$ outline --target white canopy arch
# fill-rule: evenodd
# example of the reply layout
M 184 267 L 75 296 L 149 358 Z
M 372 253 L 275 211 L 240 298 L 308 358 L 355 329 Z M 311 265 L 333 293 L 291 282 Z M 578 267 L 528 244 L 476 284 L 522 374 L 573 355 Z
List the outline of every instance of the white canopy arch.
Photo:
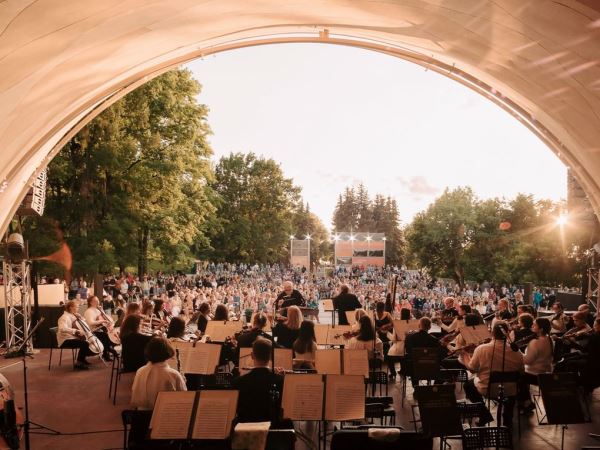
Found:
M 277 42 L 318 42 L 358 46 L 395 55 L 438 71 L 478 91 L 513 114 L 549 145 L 566 165 L 570 167 L 589 196 L 597 214 L 600 210 L 600 2 L 593 0 L 386 0 L 313 0 L 307 3 L 290 0 L 103 0 L 0 0 L 0 227 L 4 231 L 34 175 L 45 167 L 70 136 L 115 100 L 156 75 L 196 57 L 233 48 Z

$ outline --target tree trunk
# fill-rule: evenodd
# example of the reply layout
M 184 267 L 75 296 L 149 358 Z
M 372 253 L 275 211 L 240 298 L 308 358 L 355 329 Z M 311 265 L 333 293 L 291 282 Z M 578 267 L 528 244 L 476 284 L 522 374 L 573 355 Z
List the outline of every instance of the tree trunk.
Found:
M 142 265 L 143 271 L 138 274 L 142 276 L 148 272 L 148 249 L 149 233 L 149 229 L 145 226 L 142 233 Z
M 142 230 L 138 229 L 137 235 L 138 247 L 138 262 L 137 266 L 138 270 L 138 276 L 142 277 L 143 273 L 143 249 L 142 240 L 143 242 L 142 233 L 143 235 Z

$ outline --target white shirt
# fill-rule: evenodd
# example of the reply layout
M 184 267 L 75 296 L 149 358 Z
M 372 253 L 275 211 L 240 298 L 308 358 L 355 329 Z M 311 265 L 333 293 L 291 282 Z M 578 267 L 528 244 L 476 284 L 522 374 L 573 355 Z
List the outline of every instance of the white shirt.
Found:
M 103 318 L 100 311 L 94 307 L 88 307 L 84 313 L 84 318 L 86 322 L 89 326 L 92 331 L 94 331 L 101 326 L 101 322 L 103 322 Z
M 72 339 L 76 339 L 76 333 L 78 330 L 74 325 L 76 319 L 75 315 L 72 314 L 65 311 L 58 320 L 58 329 L 57 338 L 58 346 L 61 346 L 65 340 Z
M 491 371 L 502 371 L 503 365 L 504 340 L 493 340 L 492 342 L 478 346 L 475 351 L 467 366 L 470 371 L 476 374 L 475 379 L 475 385 L 479 392 L 483 395 L 487 394 L 490 375 Z M 514 352 L 510 347 L 507 343 L 504 355 L 504 372 L 512 372 L 514 371 L 523 372 L 524 368 L 523 355 L 520 351 Z
M 158 393 L 162 391 L 187 391 L 185 380 L 181 374 L 176 370 L 170 367 L 166 361 L 158 363 L 149 363 L 137 370 L 132 387 L 132 391 L 131 404 L 139 409 L 148 410 L 152 410 Z
M 345 348 L 350 349 L 365 349 L 369 350 L 369 358 L 372 359 L 373 357 L 373 340 L 365 341 L 358 340 L 356 337 L 354 337 L 347 341 L 346 340 Z M 383 359 L 383 345 L 382 341 L 378 338 L 376 338 L 375 346 L 375 350 L 379 352 L 377 358 Z
M 553 370 L 552 364 L 553 360 L 553 346 L 550 337 L 546 336 L 542 336 L 529 342 L 524 355 L 525 372 L 535 375 L 546 373 L 551 373 Z

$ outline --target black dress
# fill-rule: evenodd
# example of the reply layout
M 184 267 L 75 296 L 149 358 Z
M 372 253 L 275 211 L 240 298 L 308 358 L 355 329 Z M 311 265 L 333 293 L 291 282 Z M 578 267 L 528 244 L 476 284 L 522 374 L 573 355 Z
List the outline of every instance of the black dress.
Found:
M 272 330 L 274 338 L 277 337 L 277 345 L 280 347 L 289 348 L 289 349 L 293 348 L 293 344 L 298 337 L 299 333 L 299 329 L 291 329 L 283 323 L 278 323 Z

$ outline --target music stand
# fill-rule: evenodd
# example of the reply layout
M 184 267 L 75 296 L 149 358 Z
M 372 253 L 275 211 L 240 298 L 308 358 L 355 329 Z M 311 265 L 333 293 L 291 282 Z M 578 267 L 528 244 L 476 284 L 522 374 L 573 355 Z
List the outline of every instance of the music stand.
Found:
M 416 386 L 417 398 L 420 418 L 424 434 L 430 437 L 440 437 L 440 450 L 444 449 L 444 437 L 451 436 L 462 435 L 463 429 L 461 420 L 456 400 L 454 384 L 444 384 L 446 385 L 423 386 Z
M 581 395 L 579 387 L 577 373 L 566 373 L 544 374 L 538 375 L 539 385 L 546 415 L 548 425 L 561 425 L 562 430 L 561 439 L 561 450 L 564 450 L 564 436 L 569 424 L 591 423 L 591 419 L 585 398 Z
M 22 356 L 23 370 L 24 396 L 25 418 L 23 429 L 24 429 L 25 441 L 25 449 L 30 450 L 30 425 L 34 425 L 36 430 L 45 430 L 48 432 L 38 432 L 38 434 L 60 435 L 61 432 L 29 420 L 28 392 L 27 369 L 27 365 L 26 361 L 27 357 L 33 357 L 27 353 L 26 349 L 29 342 L 38 328 L 45 319 L 43 316 L 40 319 L 32 329 L 28 331 L 21 346 L 16 350 L 15 354 Z

